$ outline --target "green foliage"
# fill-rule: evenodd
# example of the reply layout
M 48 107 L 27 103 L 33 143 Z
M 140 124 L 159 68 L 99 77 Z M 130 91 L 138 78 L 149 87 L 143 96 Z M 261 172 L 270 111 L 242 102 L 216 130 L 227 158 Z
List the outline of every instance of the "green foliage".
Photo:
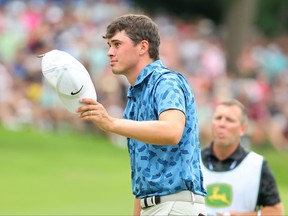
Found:
M 258 7 L 256 22 L 256 25 L 261 29 L 263 33 L 269 36 L 276 36 L 282 34 L 288 33 L 288 4 L 287 0 L 259 0 Z

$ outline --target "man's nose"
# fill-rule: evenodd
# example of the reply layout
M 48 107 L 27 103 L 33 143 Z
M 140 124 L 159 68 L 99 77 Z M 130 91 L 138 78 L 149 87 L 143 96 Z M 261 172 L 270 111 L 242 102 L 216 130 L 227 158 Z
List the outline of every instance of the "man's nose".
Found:
M 109 57 L 114 56 L 115 55 L 114 50 L 111 46 L 108 50 L 107 55 Z
M 227 121 L 223 118 L 221 118 L 220 120 L 219 118 L 218 125 L 221 126 L 225 126 L 226 122 Z

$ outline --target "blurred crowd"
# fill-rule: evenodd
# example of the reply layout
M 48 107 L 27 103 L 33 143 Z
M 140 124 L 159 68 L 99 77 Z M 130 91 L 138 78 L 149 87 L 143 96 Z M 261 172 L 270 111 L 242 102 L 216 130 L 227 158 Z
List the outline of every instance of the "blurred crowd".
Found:
M 108 23 L 117 16 L 127 13 L 142 12 L 133 5 L 133 1 L 123 0 L 46 0 L 8 1 L 0 0 L 0 93 L 0 124 L 12 130 L 17 130 L 23 127 L 30 127 L 43 131 L 54 131 L 58 132 L 73 131 L 81 133 L 91 132 L 102 133 L 87 122 L 80 121 L 78 116 L 65 110 L 54 91 L 43 78 L 41 70 L 41 60 L 36 56 L 53 49 L 58 49 L 68 52 L 80 61 L 88 70 L 94 83 L 99 102 L 105 106 L 110 114 L 116 117 L 121 117 L 126 103 L 126 92 L 128 84 L 124 77 L 113 75 L 109 67 L 109 60 L 107 56 L 108 46 L 102 36 Z M 159 13 L 154 19 L 159 26 L 162 40 L 160 50 L 160 57 L 165 65 L 184 74 L 191 84 L 195 94 L 198 110 L 200 129 L 201 145 L 207 145 L 210 141 L 210 120 L 214 106 L 220 100 L 227 97 L 235 97 L 247 106 L 250 119 L 250 128 L 245 144 L 250 145 L 271 145 L 279 150 L 288 149 L 288 71 L 288 37 L 282 36 L 272 40 L 262 36 L 247 42 L 240 55 L 237 62 L 239 74 L 227 71 L 226 62 L 226 51 L 216 26 L 209 19 L 189 20 L 181 20 L 175 17 Z M 108 134 L 114 144 L 123 146 L 124 138 L 112 134 Z

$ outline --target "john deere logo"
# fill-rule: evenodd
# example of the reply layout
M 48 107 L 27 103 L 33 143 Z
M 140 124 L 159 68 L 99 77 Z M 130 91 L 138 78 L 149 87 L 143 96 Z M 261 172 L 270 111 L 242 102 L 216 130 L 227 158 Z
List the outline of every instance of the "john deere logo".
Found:
M 216 207 L 221 208 L 226 207 L 231 205 L 232 197 L 232 188 L 230 185 L 224 184 L 210 184 L 212 185 L 208 185 L 206 189 L 207 191 L 208 196 L 206 198 L 206 205 L 211 207 L 218 208 Z

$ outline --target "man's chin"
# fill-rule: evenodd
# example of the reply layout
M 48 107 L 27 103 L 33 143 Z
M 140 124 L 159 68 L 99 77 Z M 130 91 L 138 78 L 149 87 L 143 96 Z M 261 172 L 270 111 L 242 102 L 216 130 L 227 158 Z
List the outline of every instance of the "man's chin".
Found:
M 229 146 L 229 142 L 228 144 L 227 140 L 223 139 L 219 139 L 218 137 L 218 139 L 213 142 L 216 144 L 216 145 L 224 147 Z
M 112 68 L 112 73 L 116 75 L 118 75 L 122 73 L 118 70 L 114 68 Z

